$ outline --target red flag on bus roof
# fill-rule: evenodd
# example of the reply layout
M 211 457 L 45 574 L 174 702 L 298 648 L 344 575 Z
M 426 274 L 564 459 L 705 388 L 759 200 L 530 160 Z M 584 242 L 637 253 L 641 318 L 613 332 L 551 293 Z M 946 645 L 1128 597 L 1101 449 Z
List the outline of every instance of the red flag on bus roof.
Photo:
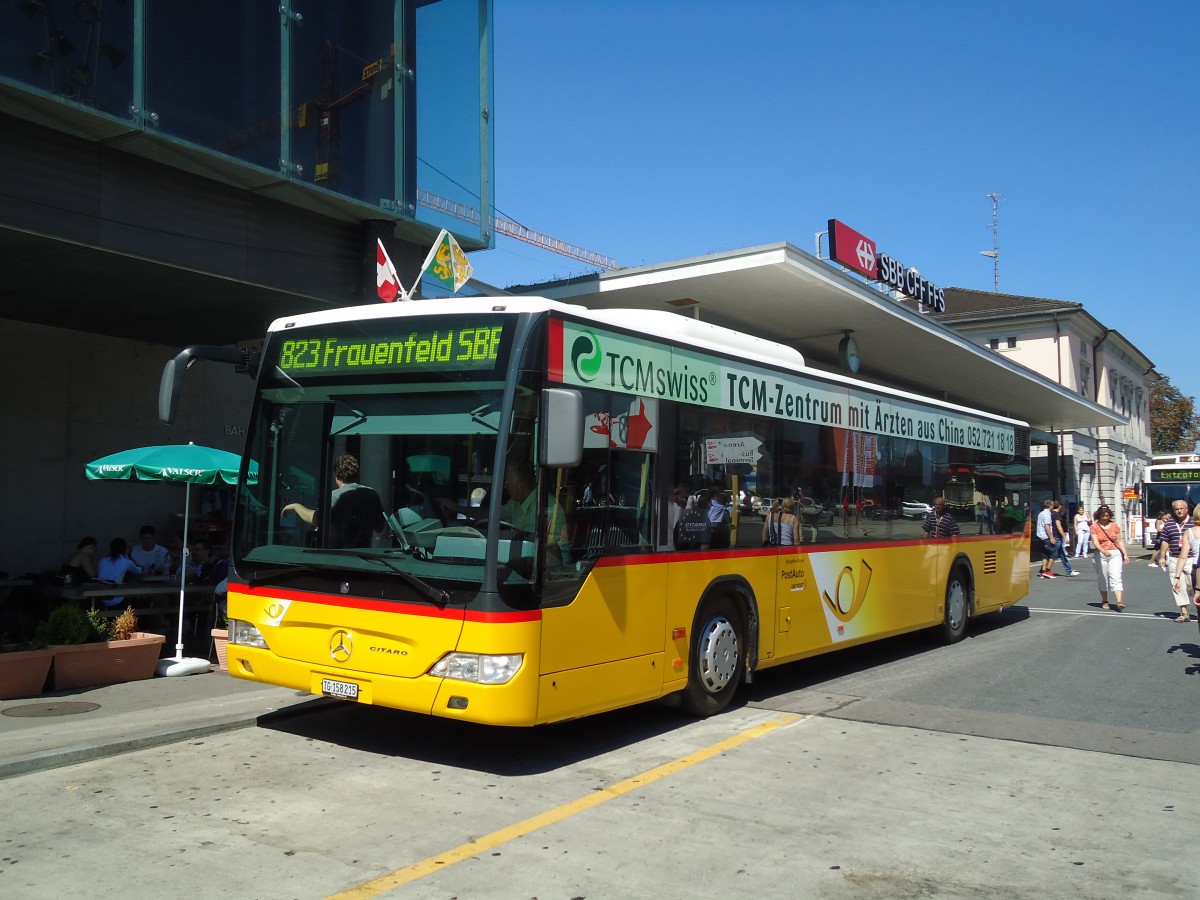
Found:
M 377 291 L 379 298 L 385 302 L 394 302 L 398 296 L 407 299 L 399 280 L 396 270 L 381 240 L 377 238 Z

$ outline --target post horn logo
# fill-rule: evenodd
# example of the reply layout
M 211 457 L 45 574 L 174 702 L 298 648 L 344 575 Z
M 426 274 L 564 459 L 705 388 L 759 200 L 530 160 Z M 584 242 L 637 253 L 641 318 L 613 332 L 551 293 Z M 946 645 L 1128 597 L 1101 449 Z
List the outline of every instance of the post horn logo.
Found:
M 864 604 L 873 572 L 872 567 L 864 560 L 860 560 L 860 568 L 856 584 L 855 574 L 850 566 L 844 566 L 836 578 L 834 595 L 832 599 L 827 591 L 822 592 L 823 600 L 837 619 L 844 623 L 850 622 Z
M 330 640 L 329 647 L 331 657 L 336 661 L 342 663 L 348 661 L 352 654 L 353 648 L 353 642 L 351 634 L 344 630 L 339 629 L 333 633 Z
M 602 359 L 598 340 L 594 332 L 588 331 L 577 336 L 574 340 L 571 347 L 571 361 L 575 374 L 584 382 L 592 382 L 600 372 Z

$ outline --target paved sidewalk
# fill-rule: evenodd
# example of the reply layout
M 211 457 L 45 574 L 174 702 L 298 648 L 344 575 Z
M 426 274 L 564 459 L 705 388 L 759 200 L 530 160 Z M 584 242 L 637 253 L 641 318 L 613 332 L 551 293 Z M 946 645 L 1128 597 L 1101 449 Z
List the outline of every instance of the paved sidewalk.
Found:
M 42 694 L 38 697 L 0 701 L 0 779 L 253 725 L 265 718 L 303 713 L 336 702 L 287 689 L 234 679 L 214 666 L 211 672 L 187 676 L 160 677 L 122 684 Z

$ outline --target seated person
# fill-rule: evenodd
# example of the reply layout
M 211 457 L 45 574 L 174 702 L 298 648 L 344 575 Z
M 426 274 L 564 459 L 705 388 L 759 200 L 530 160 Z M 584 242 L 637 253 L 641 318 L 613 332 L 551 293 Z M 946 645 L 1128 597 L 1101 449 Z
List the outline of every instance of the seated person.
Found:
M 97 575 L 94 559 L 97 545 L 96 538 L 87 535 L 78 543 L 76 548 L 63 565 L 61 574 L 66 578 L 69 576 L 71 582 L 80 583 L 95 579 Z
M 156 543 L 156 533 L 154 527 L 150 525 L 143 525 L 139 533 L 139 544 L 131 549 L 131 559 L 148 575 L 166 575 L 170 574 L 171 564 L 170 555 L 167 549 Z
M 132 573 L 138 575 L 142 574 L 142 569 L 129 558 L 127 541 L 120 537 L 111 539 L 109 554 L 99 560 L 96 569 L 98 579 L 116 584 L 124 583 L 128 574 Z M 124 601 L 124 596 L 102 598 L 102 604 L 106 607 L 116 607 L 122 605 Z
M 704 550 L 709 548 L 712 539 L 713 525 L 709 517 L 709 508 L 711 504 L 710 494 L 706 489 L 697 496 L 693 507 L 685 512 L 679 519 L 674 528 L 674 545 L 677 550 Z
M 731 516 L 728 505 L 729 499 L 722 491 L 713 490 L 709 492 L 707 513 L 711 528 L 711 534 L 708 546 L 713 549 L 727 549 L 730 545 L 731 531 Z
M 354 455 L 344 454 L 335 459 L 334 471 L 335 489 L 331 495 L 330 519 L 331 539 L 325 546 L 340 548 L 371 546 L 373 535 L 383 533 L 386 526 L 381 500 L 374 489 L 357 483 L 359 464 Z M 285 505 L 283 514 L 294 513 L 306 524 L 314 524 L 318 511 L 296 502 Z
M 189 566 L 189 574 L 193 583 L 215 586 L 228 578 L 229 560 L 216 556 L 212 551 L 211 542 L 206 538 L 201 538 L 193 542 L 191 548 L 191 560 Z
M 188 555 L 188 566 L 187 579 L 190 584 L 212 586 L 215 599 L 216 627 L 222 627 L 225 621 L 226 611 L 226 597 L 228 584 L 229 560 L 213 553 L 211 541 L 207 538 L 199 538 L 191 543 Z
M 538 518 L 537 493 L 533 487 L 534 481 L 523 464 L 511 461 L 505 469 L 504 486 L 508 499 L 501 505 L 500 519 L 519 533 L 538 536 Z M 551 498 L 547 504 L 547 528 L 554 531 L 554 538 L 546 542 L 547 556 L 546 565 L 558 565 L 570 558 L 566 515 L 557 501 Z

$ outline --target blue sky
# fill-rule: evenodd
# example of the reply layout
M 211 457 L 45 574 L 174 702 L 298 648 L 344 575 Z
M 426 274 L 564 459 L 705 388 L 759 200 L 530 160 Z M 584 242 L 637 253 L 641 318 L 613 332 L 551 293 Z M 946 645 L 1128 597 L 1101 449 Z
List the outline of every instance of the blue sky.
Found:
M 1193 260 L 1200 230 L 1200 145 L 1194 95 L 1200 80 L 1200 19 L 1186 2 L 857 2 L 661 0 L 497 0 L 495 7 L 495 198 L 501 216 L 635 266 L 784 240 L 810 252 L 829 218 L 842 220 L 939 285 L 992 290 L 992 262 L 978 253 L 992 247 L 990 192 L 999 192 L 1000 291 L 1081 302 L 1097 319 L 1127 336 L 1187 396 L 1200 394 L 1188 338 L 1168 347 L 1164 325 L 1192 317 Z M 471 254 L 477 278 L 499 285 L 541 281 L 591 271 L 582 263 L 500 237 L 495 250 Z

